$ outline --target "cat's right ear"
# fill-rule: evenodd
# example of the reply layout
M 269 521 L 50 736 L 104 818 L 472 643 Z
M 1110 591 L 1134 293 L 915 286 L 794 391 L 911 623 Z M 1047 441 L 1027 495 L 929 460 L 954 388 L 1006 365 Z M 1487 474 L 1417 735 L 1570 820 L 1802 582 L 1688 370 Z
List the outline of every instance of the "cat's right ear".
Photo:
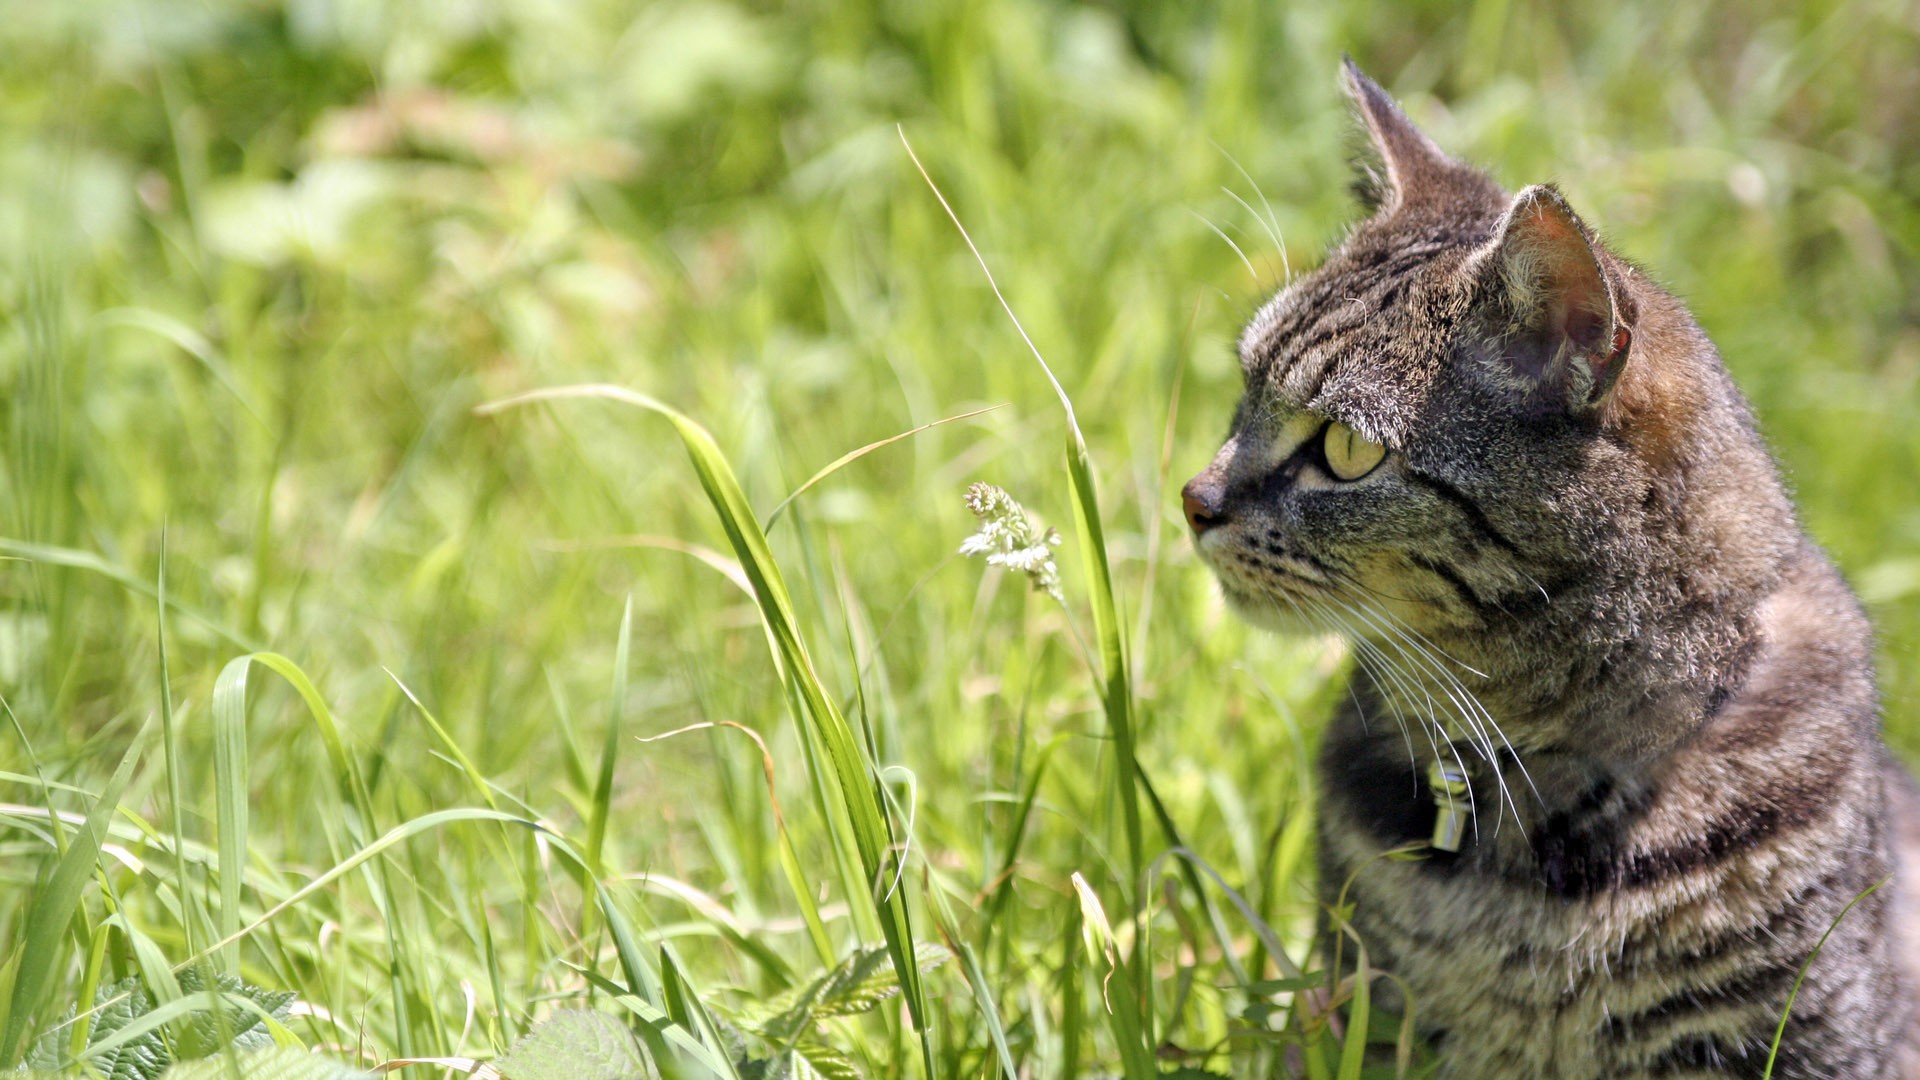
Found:
M 1534 185 L 1516 195 L 1495 229 L 1494 239 L 1468 263 L 1478 281 L 1477 316 L 1488 345 L 1487 358 L 1502 380 L 1530 393 L 1543 390 L 1577 409 L 1600 404 L 1621 374 L 1633 336 L 1615 303 L 1614 290 L 1588 230 L 1552 185 Z
M 1434 191 L 1446 186 L 1458 166 L 1423 132 L 1409 120 L 1387 92 L 1359 69 L 1350 56 L 1343 60 L 1343 84 L 1367 132 L 1374 153 L 1385 171 L 1382 177 L 1363 161 L 1356 186 L 1363 201 L 1371 207 L 1390 213 L 1409 202 L 1418 200 L 1423 192 Z

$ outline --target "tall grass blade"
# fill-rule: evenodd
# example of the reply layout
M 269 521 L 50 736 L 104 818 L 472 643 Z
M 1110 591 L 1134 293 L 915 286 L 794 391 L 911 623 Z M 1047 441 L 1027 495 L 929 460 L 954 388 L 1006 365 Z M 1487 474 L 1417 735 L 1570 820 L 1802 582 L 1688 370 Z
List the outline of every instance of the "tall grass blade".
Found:
M 730 1080 L 740 1080 L 740 1075 L 728 1051 L 728 1042 L 684 972 L 684 963 L 678 960 L 671 947 L 663 943 L 661 950 L 661 974 L 669 1013 L 677 1024 L 694 1035 L 724 1067 L 723 1075 Z
M 1123 624 L 1119 616 L 1093 474 L 1086 445 L 1072 401 L 1004 295 L 977 245 L 906 139 L 903 128 L 898 132 L 908 155 L 975 258 L 997 300 L 1045 374 L 1064 410 L 1067 427 L 1066 460 L 1080 551 L 1095 622 L 1095 636 L 1100 659 L 1099 682 L 1103 710 L 1114 741 L 1116 760 L 1113 782 L 1121 806 L 1127 851 L 1128 876 L 1124 886 L 1131 913 L 1137 917 L 1143 904 L 1144 837 L 1135 776 L 1139 768 L 1136 751 L 1132 693 Z M 1134 935 L 1131 964 L 1145 986 L 1146 964 L 1144 922 L 1136 919 L 1143 932 Z
M 8 556 L 32 562 L 83 570 L 105 577 L 136 593 L 158 601 L 163 601 L 158 589 L 130 571 L 91 552 L 75 549 L 0 538 L 0 556 Z M 201 624 L 236 647 L 252 650 L 262 648 L 244 634 L 229 627 L 211 614 L 176 600 L 164 600 L 173 610 Z
M 854 902 L 870 904 L 877 915 L 901 981 L 910 1017 L 919 1034 L 927 1077 L 937 1076 L 930 1025 L 931 1016 L 920 971 L 914 963 L 914 940 L 905 889 L 888 889 L 897 856 L 889 847 L 884 793 L 875 769 L 835 701 L 822 684 L 800 632 L 796 611 L 765 535 L 725 457 L 703 426 L 658 400 L 615 386 L 587 385 L 535 391 L 480 407 L 482 415 L 537 401 L 592 397 L 617 401 L 654 412 L 672 422 L 744 570 L 752 582 L 763 622 L 775 640 L 787 679 L 798 692 L 836 780 L 870 891 Z
M 164 526 L 161 533 L 156 580 L 156 634 L 158 646 L 157 662 L 161 703 L 163 757 L 168 795 L 170 824 L 176 841 L 185 838 L 184 807 L 166 628 L 167 538 Z M 185 909 L 197 899 L 187 886 L 186 860 L 177 858 L 173 862 L 176 889 L 183 912 L 182 925 L 189 951 L 196 947 L 196 921 Z M 92 996 L 86 995 L 79 1000 L 90 1001 Z
M 11 1068 L 20 1060 L 27 1028 L 52 986 L 56 964 L 67 925 L 76 912 L 96 864 L 109 823 L 145 749 L 149 727 L 141 727 L 81 827 L 59 859 L 44 886 L 35 893 L 25 921 L 25 934 L 3 1034 L 0 1032 L 0 1068 Z
M 1354 987 L 1336 1080 L 1361 1080 L 1370 1020 L 1370 985 L 1372 974 L 1365 945 L 1356 939 L 1356 967 L 1353 975 Z
M 1123 628 L 1118 616 L 1104 534 L 1087 447 L 1071 399 L 1019 319 L 963 223 L 918 158 L 900 128 L 900 139 L 913 163 L 974 256 L 998 302 L 1044 372 L 1065 413 L 1068 434 L 1066 458 L 1080 547 L 1094 613 L 1096 638 L 1101 659 L 1102 705 L 1115 741 L 1118 764 L 1115 781 L 1123 811 L 1128 848 L 1130 877 L 1125 885 L 1130 896 L 1136 893 L 1143 864 L 1141 817 L 1133 779 L 1136 763 L 1130 686 Z
M 602 855 L 609 818 L 616 763 L 622 739 L 627 694 L 633 603 L 630 594 L 626 600 L 619 629 L 615 653 L 612 691 L 604 745 L 592 801 L 586 855 L 589 864 L 597 878 L 605 875 Z
M 248 677 L 252 665 L 243 658 L 229 663 L 218 675 L 212 697 L 212 710 L 217 841 L 217 872 L 219 895 L 217 929 L 221 937 L 229 937 L 242 926 L 241 905 L 247 854 L 249 771 L 246 729 Z M 238 949 L 228 949 L 216 956 L 218 967 L 227 974 L 239 973 Z

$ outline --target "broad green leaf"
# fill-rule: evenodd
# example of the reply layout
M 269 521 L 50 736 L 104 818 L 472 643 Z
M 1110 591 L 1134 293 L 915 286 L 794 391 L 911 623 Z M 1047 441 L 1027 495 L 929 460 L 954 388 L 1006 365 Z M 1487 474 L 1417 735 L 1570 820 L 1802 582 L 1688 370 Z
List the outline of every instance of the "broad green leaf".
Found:
M 632 1080 L 659 1075 L 645 1058 L 635 1037 L 619 1019 L 607 1014 L 581 1010 L 567 1010 L 556 1013 L 534 1028 L 494 1064 L 504 1080 Z
M 171 1060 L 162 1032 L 157 1028 L 96 1056 L 89 1065 L 108 1080 L 153 1080 L 165 1071 Z M 104 1007 L 92 1016 L 88 1036 L 89 1043 L 98 1043 L 120 1031 L 153 1009 L 153 1002 L 136 977 L 100 989 L 95 1001 Z M 66 1062 L 64 1034 L 77 1012 L 70 1007 L 64 1021 L 41 1036 L 27 1057 L 28 1068 L 56 1073 Z

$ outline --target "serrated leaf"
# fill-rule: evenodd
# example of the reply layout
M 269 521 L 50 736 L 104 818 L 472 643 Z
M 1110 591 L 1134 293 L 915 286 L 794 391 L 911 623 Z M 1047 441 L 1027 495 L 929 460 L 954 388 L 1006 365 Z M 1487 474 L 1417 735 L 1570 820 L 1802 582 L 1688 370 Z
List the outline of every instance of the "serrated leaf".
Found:
M 851 1057 L 836 1049 L 823 1043 L 811 1042 L 800 1042 L 790 1052 L 795 1064 L 793 1074 L 796 1080 L 808 1080 L 812 1077 L 819 1077 L 825 1080 L 865 1080 L 864 1075 Z
M 794 1040 L 817 1019 L 852 1015 L 870 1010 L 901 991 L 888 948 L 873 946 L 857 950 L 837 966 L 803 987 L 775 997 L 753 1015 L 741 1019 L 744 1026 L 769 1041 L 785 1044 Z M 924 941 L 915 948 L 916 968 L 925 973 L 947 961 L 951 955 L 945 947 Z
M 154 1029 L 95 1058 L 92 1065 L 108 1080 L 156 1080 L 173 1060 L 160 1031 Z M 137 977 L 132 977 L 100 989 L 93 1004 L 106 1006 L 93 1016 L 88 1036 L 89 1045 L 101 1041 L 151 1011 L 154 1004 Z M 28 1068 L 56 1073 L 65 1065 L 65 1039 L 78 1010 L 71 1005 L 60 1022 L 37 1039 L 27 1059 Z
M 217 1054 L 229 1042 L 237 1051 L 261 1050 L 274 1044 L 262 1016 L 239 1005 L 223 1006 L 224 1021 L 211 1010 L 195 1013 L 179 1037 L 176 1046 L 180 1060 L 192 1060 Z M 251 985 L 232 975 L 216 973 L 215 988 L 224 994 L 235 995 L 253 1002 L 267 1015 L 284 1022 L 297 995 L 287 991 L 273 991 Z M 182 990 L 190 993 L 203 989 L 199 970 L 190 968 L 180 973 L 179 983 Z
M 835 1048 L 816 1041 L 803 1041 L 769 1059 L 758 1059 L 737 1063 L 736 1067 L 743 1080 L 867 1080 L 851 1057 Z
M 208 1008 L 192 1013 L 178 1029 L 174 1046 L 170 1049 L 160 1026 L 90 1056 L 88 1065 L 108 1080 L 159 1080 L 176 1060 L 190 1061 L 221 1053 L 226 1044 L 241 1052 L 261 1050 L 274 1045 L 261 1013 L 284 1022 L 297 995 L 291 992 L 266 990 L 229 975 L 215 975 L 216 990 L 254 1002 L 260 1013 L 236 1004 L 224 1004 L 225 1023 Z M 100 989 L 93 1004 L 101 1009 L 92 1017 L 87 1033 L 87 1048 L 97 1047 L 154 1010 L 156 1004 L 137 975 Z M 55 1073 L 68 1065 L 65 1044 L 78 1009 L 70 1007 L 62 1021 L 37 1039 L 27 1059 L 28 1067 Z M 190 968 L 180 973 L 179 989 L 192 995 L 205 989 L 198 971 Z
M 249 1080 L 363 1080 L 370 1075 L 323 1056 L 293 1047 L 270 1047 L 237 1055 L 235 1063 L 239 1075 Z M 161 1075 L 160 1080 L 229 1080 L 228 1063 L 223 1056 L 178 1064 Z
M 520 1040 L 493 1066 L 505 1080 L 631 1080 L 658 1075 L 643 1055 L 637 1040 L 618 1019 L 603 1013 L 580 1010 L 568 1010 L 555 1013 Z

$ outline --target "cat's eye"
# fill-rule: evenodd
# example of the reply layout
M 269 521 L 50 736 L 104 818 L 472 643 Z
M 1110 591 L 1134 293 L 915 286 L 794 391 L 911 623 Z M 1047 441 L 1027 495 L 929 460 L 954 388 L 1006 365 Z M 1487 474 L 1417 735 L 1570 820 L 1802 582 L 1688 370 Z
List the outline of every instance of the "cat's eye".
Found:
M 1341 481 L 1357 481 L 1372 472 L 1385 457 L 1387 448 L 1362 436 L 1345 425 L 1337 422 L 1331 422 L 1326 426 L 1323 438 L 1323 454 L 1329 471 Z

